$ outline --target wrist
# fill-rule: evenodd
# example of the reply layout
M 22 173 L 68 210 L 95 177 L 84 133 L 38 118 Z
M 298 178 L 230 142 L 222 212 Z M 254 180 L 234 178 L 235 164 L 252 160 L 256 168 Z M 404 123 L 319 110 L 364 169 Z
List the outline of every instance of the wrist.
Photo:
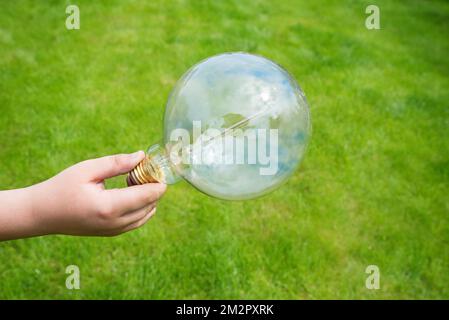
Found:
M 29 214 L 28 218 L 29 222 L 30 230 L 33 233 L 32 236 L 38 236 L 47 235 L 52 233 L 49 228 L 49 225 L 46 221 L 46 209 L 49 205 L 49 203 L 45 204 L 49 199 L 46 199 L 44 190 L 45 188 L 45 182 L 43 182 L 26 188 L 27 192 L 27 202 L 29 206 L 28 210 Z

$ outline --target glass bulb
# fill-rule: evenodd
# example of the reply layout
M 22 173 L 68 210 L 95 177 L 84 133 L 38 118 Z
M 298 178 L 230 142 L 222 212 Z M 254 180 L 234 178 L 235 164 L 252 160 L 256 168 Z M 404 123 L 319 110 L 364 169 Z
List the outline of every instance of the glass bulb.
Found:
M 128 175 L 128 184 L 138 184 L 156 181 L 171 184 L 183 178 L 199 190 L 207 194 L 221 199 L 236 200 L 253 198 L 264 194 L 275 189 L 293 173 L 303 157 L 309 136 L 310 122 L 309 110 L 304 94 L 293 78 L 282 67 L 263 57 L 246 53 L 227 53 L 211 57 L 200 62 L 187 71 L 177 83 L 171 93 L 166 106 L 164 121 L 164 136 L 163 141 L 150 147 L 146 158 Z

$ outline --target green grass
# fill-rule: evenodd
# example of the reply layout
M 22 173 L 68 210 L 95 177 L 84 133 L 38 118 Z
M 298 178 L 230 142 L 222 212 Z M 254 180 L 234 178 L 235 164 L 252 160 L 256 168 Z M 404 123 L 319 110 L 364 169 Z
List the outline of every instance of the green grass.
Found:
M 174 83 L 191 65 L 213 54 L 230 51 L 245 51 L 260 54 L 279 62 L 294 75 L 306 93 L 311 107 L 313 134 L 304 163 L 286 185 L 269 195 L 253 201 L 229 202 L 209 198 L 183 182 L 170 188 L 159 206 L 157 216 L 139 230 L 114 238 L 84 238 L 53 236 L 0 243 L 0 298 L 36 298 L 51 299 L 108 298 L 168 299 L 173 298 L 339 298 L 449 298 L 449 141 L 448 136 L 449 112 L 449 3 L 442 1 L 374 1 L 381 9 L 381 30 L 367 30 L 364 26 L 368 1 L 80 1 L 81 31 L 65 30 L 65 1 L 3 1 L 0 5 L 0 189 L 10 189 L 29 185 L 50 177 L 70 165 L 84 159 L 145 148 L 162 137 L 163 106 Z M 81 290 L 72 291 L 65 289 L 65 266 L 76 263 L 81 269 Z M 376 263 L 381 270 L 381 290 L 365 289 L 365 267 Z M 123 179 L 113 179 L 109 186 L 124 186 Z

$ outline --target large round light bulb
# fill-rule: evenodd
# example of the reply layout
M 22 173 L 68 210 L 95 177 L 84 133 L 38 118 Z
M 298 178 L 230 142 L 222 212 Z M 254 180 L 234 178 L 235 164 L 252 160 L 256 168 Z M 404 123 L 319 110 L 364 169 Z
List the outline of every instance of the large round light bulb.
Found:
M 182 177 L 199 190 L 217 198 L 233 200 L 254 198 L 275 189 L 292 174 L 303 157 L 309 136 L 310 120 L 309 110 L 304 94 L 293 78 L 279 65 L 263 57 L 245 53 L 227 53 L 211 57 L 198 63 L 185 73 L 172 90 L 166 106 L 164 121 L 164 141 L 149 148 L 146 159 L 139 164 L 128 176 L 128 184 L 138 184 L 156 181 L 169 184 L 175 183 Z

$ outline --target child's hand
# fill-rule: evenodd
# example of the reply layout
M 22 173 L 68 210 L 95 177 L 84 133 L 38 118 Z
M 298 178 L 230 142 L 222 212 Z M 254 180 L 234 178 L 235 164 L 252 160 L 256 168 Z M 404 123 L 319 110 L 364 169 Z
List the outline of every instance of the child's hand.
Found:
M 34 235 L 55 234 L 110 236 L 117 235 L 141 226 L 155 213 L 157 201 L 165 191 L 166 186 L 162 184 L 147 184 L 118 189 L 105 190 L 103 181 L 108 178 L 129 172 L 144 158 L 144 153 L 141 151 L 133 154 L 124 154 L 105 157 L 81 162 L 67 169 L 50 179 L 39 184 L 23 189 L 0 192 L 0 203 L 5 200 L 9 213 L 25 221 L 16 221 L 16 230 L 14 230 L 14 219 L 8 217 L 8 212 L 4 210 L 5 206 L 0 211 L 0 240 Z M 18 205 L 16 201 L 21 202 L 25 201 L 29 203 L 25 207 Z M 20 212 L 10 212 L 15 209 Z

